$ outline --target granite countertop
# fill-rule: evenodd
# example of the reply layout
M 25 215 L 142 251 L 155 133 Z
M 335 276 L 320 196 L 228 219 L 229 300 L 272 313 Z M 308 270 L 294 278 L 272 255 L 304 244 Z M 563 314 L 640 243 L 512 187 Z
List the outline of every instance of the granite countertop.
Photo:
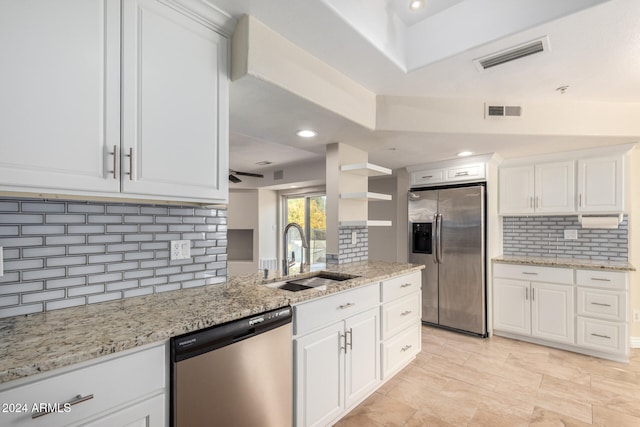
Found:
M 492 261 L 501 263 L 520 264 L 559 267 L 588 269 L 618 271 L 635 271 L 635 268 L 629 262 L 617 262 L 597 260 L 590 260 L 569 258 L 536 257 L 526 256 L 501 256 L 492 258 Z
M 116 301 L 23 316 L 0 319 L 0 383 L 71 365 L 109 354 L 165 340 L 171 337 L 266 311 L 320 297 L 391 277 L 421 270 L 423 265 L 370 261 L 330 267 L 324 270 L 362 276 L 327 286 L 324 290 L 312 289 L 301 292 L 293 292 L 265 287 L 260 274 L 232 277 L 225 283 Z M 268 278 L 270 283 L 282 279 L 276 276 Z

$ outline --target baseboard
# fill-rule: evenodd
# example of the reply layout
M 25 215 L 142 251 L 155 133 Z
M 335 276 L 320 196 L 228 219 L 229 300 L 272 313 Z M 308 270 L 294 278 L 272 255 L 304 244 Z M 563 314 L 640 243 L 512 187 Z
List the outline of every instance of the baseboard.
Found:
M 640 337 L 630 337 L 630 347 L 633 348 L 640 348 Z

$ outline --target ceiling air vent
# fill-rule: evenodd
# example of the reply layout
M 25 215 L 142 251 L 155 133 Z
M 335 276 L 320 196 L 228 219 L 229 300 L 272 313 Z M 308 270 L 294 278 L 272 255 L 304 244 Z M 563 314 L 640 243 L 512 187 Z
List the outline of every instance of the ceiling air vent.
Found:
M 549 50 L 548 38 L 545 35 L 545 37 L 495 53 L 479 58 L 473 60 L 476 67 L 480 71 L 518 59 L 535 54 L 547 51 Z
M 486 103 L 485 106 L 485 119 L 492 118 L 515 117 L 522 117 L 522 106 L 511 106 L 501 105 L 494 103 L 490 104 Z

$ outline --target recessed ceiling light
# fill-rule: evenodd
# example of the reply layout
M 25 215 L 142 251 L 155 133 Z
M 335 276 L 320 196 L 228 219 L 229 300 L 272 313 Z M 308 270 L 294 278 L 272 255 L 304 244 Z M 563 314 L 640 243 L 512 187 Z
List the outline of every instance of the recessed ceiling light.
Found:
M 254 163 L 257 165 L 264 166 L 272 164 L 272 162 L 270 161 L 261 161 Z
M 315 130 L 309 129 L 302 129 L 296 132 L 296 134 L 300 137 L 305 138 L 312 138 L 318 135 L 318 134 Z
M 465 157 L 469 156 L 473 154 L 473 152 L 469 151 L 462 151 L 458 153 L 457 156 L 461 157 Z
M 421 9 L 424 5 L 424 0 L 410 0 L 409 5 L 409 9 L 413 11 L 415 11 Z

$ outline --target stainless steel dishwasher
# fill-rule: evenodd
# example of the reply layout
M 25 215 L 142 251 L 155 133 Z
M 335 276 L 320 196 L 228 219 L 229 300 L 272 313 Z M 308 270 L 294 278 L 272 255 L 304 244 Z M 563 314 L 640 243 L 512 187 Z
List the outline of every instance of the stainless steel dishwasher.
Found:
M 291 426 L 293 421 L 292 350 L 292 307 L 285 307 L 176 337 L 171 339 L 171 426 L 176 427 L 220 426 L 231 427 L 276 427 Z

